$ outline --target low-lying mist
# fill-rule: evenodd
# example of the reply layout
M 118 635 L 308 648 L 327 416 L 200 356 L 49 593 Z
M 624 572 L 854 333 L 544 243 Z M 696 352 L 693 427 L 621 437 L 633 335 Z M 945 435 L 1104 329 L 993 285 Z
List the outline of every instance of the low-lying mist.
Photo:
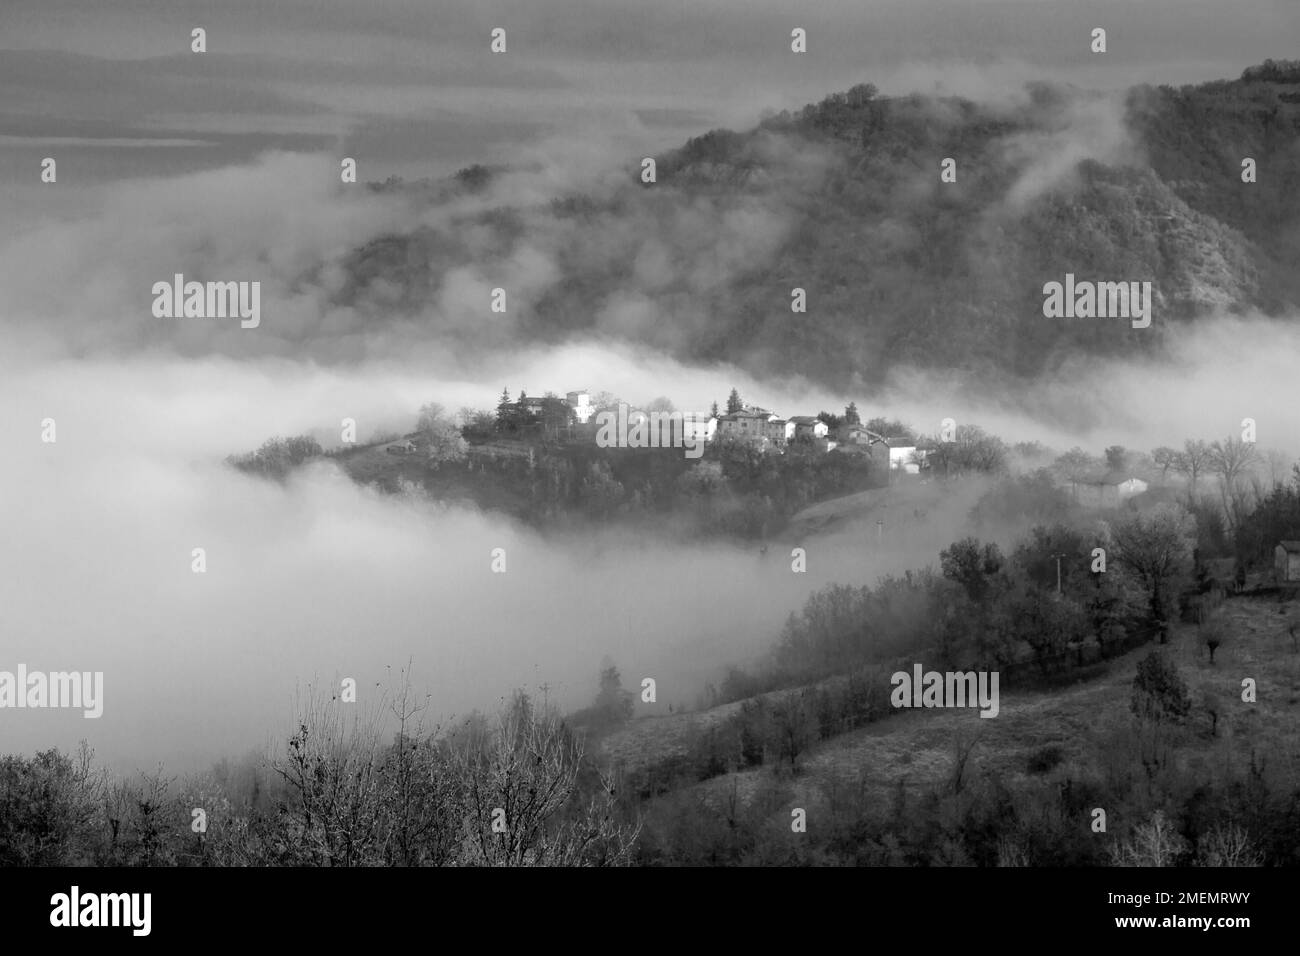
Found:
M 421 401 L 491 406 L 497 381 L 534 388 L 602 387 L 636 401 L 666 393 L 682 407 L 702 407 L 729 388 L 788 414 L 840 408 L 853 396 L 831 396 L 805 383 L 757 383 L 731 369 L 694 369 L 613 349 L 576 347 L 505 359 L 482 384 L 439 378 L 416 362 L 329 368 L 280 360 L 179 359 L 159 353 L 123 361 L 48 359 L 6 348 L 0 381 L 6 494 L 0 497 L 0 606 L 5 607 L 1 667 L 105 672 L 105 716 L 87 721 L 77 712 L 10 710 L 4 714 L 4 748 L 24 751 L 88 738 L 106 760 L 121 766 L 193 765 L 258 744 L 287 725 L 295 686 L 353 676 L 364 694 L 411 659 L 415 682 L 441 716 L 489 706 L 515 686 L 542 686 L 566 708 L 589 703 L 602 656 L 614 658 L 631 688 L 646 676 L 658 682 L 659 706 L 690 704 L 724 666 L 763 652 L 810 592 L 831 582 L 859 584 L 936 561 L 938 549 L 966 532 L 965 517 L 982 484 L 927 504 L 899 497 L 885 531 L 871 513 L 798 537 L 776 532 L 765 554 L 752 546 L 627 536 L 616 524 L 592 535 L 537 533 L 501 516 L 355 486 L 330 462 L 310 467 L 283 486 L 241 474 L 221 463 L 227 453 L 254 448 L 270 435 L 300 433 L 355 417 L 362 437 L 375 427 L 409 427 Z M 1138 449 L 1230 432 L 1244 414 L 1258 418 L 1261 444 L 1294 448 L 1297 411 L 1276 401 L 1300 352 L 1283 325 L 1227 319 L 1192 330 L 1171 361 L 1075 370 L 1066 381 L 1043 382 L 1017 406 L 993 389 L 977 403 L 946 394 L 936 377 L 899 373 L 887 401 L 858 402 L 863 411 L 887 413 L 922 426 L 946 416 L 977 422 L 1009 441 L 1036 439 L 1058 448 L 1122 443 Z M 791 573 L 790 547 L 808 550 L 807 574 Z M 491 550 L 506 548 L 507 573 L 491 573 Z M 191 572 L 191 550 L 206 549 L 207 573 Z M 44 418 L 55 419 L 57 442 L 39 440 Z M 1269 350 L 1233 345 L 1254 340 L 1275 343 Z
M 1236 433 L 1244 416 L 1256 419 L 1260 446 L 1300 453 L 1300 406 L 1283 400 L 1300 365 L 1300 323 L 1256 317 L 1220 317 L 1178 330 L 1163 357 L 1110 363 L 1067 360 L 1058 374 L 1027 387 L 898 367 L 864 394 L 840 394 L 806 379 L 756 379 L 736 366 L 694 367 L 620 340 L 616 330 L 660 322 L 648 294 L 610 314 L 601 335 L 526 347 L 511 338 L 519 315 L 492 327 L 468 312 L 494 278 L 474 273 L 451 278 L 424 315 L 395 319 L 328 304 L 343 281 L 331 263 L 366 240 L 422 225 L 419 212 L 390 197 L 337 196 L 337 167 L 313 158 L 277 156 L 250 167 L 119 187 L 74 216 L 15 224 L 0 251 L 0 444 L 6 450 L 0 480 L 0 669 L 104 671 L 104 714 L 94 721 L 75 711 L 7 710 L 0 715 L 0 751 L 28 751 L 87 739 L 117 767 L 194 767 L 284 735 L 296 686 L 355 677 L 363 696 L 411 659 L 415 685 L 441 716 L 489 707 L 516 686 L 542 687 L 565 708 L 589 703 L 603 656 L 614 659 L 629 689 L 655 677 L 660 707 L 691 704 L 724 667 L 764 651 L 809 593 L 831 582 L 860 584 L 937 561 L 937 549 L 961 535 L 979 484 L 934 503 L 891 501 L 896 518 L 878 526 L 870 506 L 856 520 L 774 534 L 768 548 L 628 533 L 615 523 L 593 534 L 536 532 L 499 515 L 357 487 L 329 462 L 311 466 L 282 485 L 246 476 L 222 463 L 276 435 L 331 432 L 353 417 L 362 440 L 379 430 L 411 428 L 421 403 L 492 409 L 501 392 L 606 391 L 635 404 L 665 395 L 681 410 L 706 410 L 736 387 L 745 401 L 791 415 L 837 412 L 853 400 L 865 419 L 881 413 L 933 434 L 944 418 L 980 425 L 1009 442 L 1036 440 L 1060 452 L 1078 443 L 1096 454 L 1113 443 L 1140 450 Z M 245 331 L 233 320 L 151 318 L 149 286 L 177 272 L 203 280 L 263 280 L 263 326 Z M 710 225 L 707 209 L 692 209 L 688 222 L 709 227 L 717 284 L 783 228 L 769 210 Z M 506 181 L 492 202 L 540 202 L 576 184 L 546 166 Z M 544 249 L 514 255 L 515 280 L 540 289 L 554 277 Z M 642 263 L 637 274 L 651 292 L 667 259 Z M 807 549 L 807 573 L 791 573 L 790 547 Z M 507 572 L 491 573 L 492 549 L 506 549 Z M 191 572 L 192 548 L 206 549 L 206 573 Z M 40 440 L 46 418 L 55 420 L 57 442 Z M 468 357 L 460 346 L 474 334 L 480 343 Z
M 891 562 L 877 555 L 869 564 L 811 546 L 808 574 L 791 574 L 788 559 L 750 547 L 627 537 L 614 527 L 591 536 L 541 536 L 503 517 L 358 487 L 330 462 L 308 467 L 283 486 L 244 475 L 221 463 L 227 452 L 254 447 L 270 434 L 297 433 L 345 415 L 372 421 L 412 421 L 416 399 L 455 399 L 461 393 L 408 371 L 363 367 L 344 372 L 278 362 L 182 361 L 157 356 L 116 364 L 85 360 L 35 365 L 8 354 L 0 399 L 13 413 L 3 420 L 7 493 L 0 501 L 6 544 L 0 555 L 0 604 L 5 610 L 2 669 L 104 671 L 104 716 L 87 721 L 77 712 L 6 710 L 3 745 L 19 751 L 88 739 L 106 761 L 125 766 L 198 764 L 256 744 L 286 723 L 296 685 L 353 676 L 363 694 L 412 659 L 415 684 L 442 716 L 491 705 L 514 687 L 549 685 L 551 696 L 567 708 L 589 703 L 602 656 L 611 655 L 631 686 L 654 676 L 661 704 L 689 704 L 719 668 L 768 646 L 784 618 L 811 590 L 844 577 L 866 582 Z M 507 571 L 491 573 L 491 551 L 506 549 Z M 205 548 L 206 573 L 191 571 L 191 551 Z M 40 441 L 41 421 L 54 419 L 57 441 Z

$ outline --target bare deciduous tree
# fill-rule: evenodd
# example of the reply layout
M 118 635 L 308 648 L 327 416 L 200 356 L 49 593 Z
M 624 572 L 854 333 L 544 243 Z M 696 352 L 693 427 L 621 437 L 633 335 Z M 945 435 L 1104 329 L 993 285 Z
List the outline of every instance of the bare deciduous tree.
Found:
M 1057 458 L 1052 467 L 1070 483 L 1073 496 L 1077 501 L 1078 495 L 1077 488 L 1079 484 L 1086 482 L 1099 467 L 1099 462 L 1080 447 L 1074 447 Z
M 1166 819 L 1163 811 L 1156 810 L 1149 822 L 1138 825 L 1130 839 L 1113 844 L 1109 849 L 1111 865 L 1122 867 L 1168 867 L 1176 865 L 1180 856 L 1186 852 L 1187 842 Z
M 517 692 L 490 726 L 466 727 L 450 741 L 449 753 L 454 774 L 462 785 L 464 835 L 461 862 L 480 865 L 616 865 L 628 862 L 637 833 L 616 821 L 613 778 L 601 773 L 599 791 L 586 807 L 572 809 L 565 819 L 561 813 L 574 799 L 583 752 L 582 743 L 567 729 L 554 707 L 536 705 L 525 693 Z
M 778 758 L 789 758 L 792 773 L 796 768 L 798 756 L 816 739 L 816 717 L 804 690 L 796 693 L 792 692 L 774 703 L 771 714 L 773 728 L 776 736 L 779 753 Z
M 435 469 L 444 462 L 463 460 L 466 456 L 468 447 L 460 429 L 445 413 L 443 406 L 433 402 L 424 404 L 420 409 L 417 423 L 417 430 L 428 444 L 427 463 Z
M 1221 495 L 1225 517 L 1231 529 L 1237 528 L 1248 507 L 1246 491 L 1242 485 L 1242 478 L 1248 474 L 1261 459 L 1256 444 L 1228 436 L 1224 441 L 1216 441 L 1210 446 L 1209 466 L 1212 471 L 1219 475 Z
M 1130 569 L 1147 591 L 1153 618 L 1159 623 L 1166 619 L 1165 603 L 1176 576 L 1184 568 L 1193 545 L 1196 526 L 1195 519 L 1184 509 L 1176 505 L 1162 504 L 1145 513 L 1138 512 L 1110 524 L 1108 528 L 1110 540 L 1120 563 Z
M 1292 458 L 1287 454 L 1272 448 L 1264 455 L 1264 460 L 1268 473 L 1270 490 L 1285 485 L 1287 476 L 1292 464 Z
M 1204 474 L 1209 465 L 1210 459 L 1210 447 L 1205 441 L 1189 439 L 1185 441 L 1183 450 L 1177 457 L 1173 466 L 1176 470 L 1188 477 L 1190 481 L 1190 494 L 1195 497 L 1197 489 L 1197 482 L 1200 475 Z
M 1263 865 L 1263 856 L 1256 848 L 1251 840 L 1247 831 L 1231 823 L 1226 825 L 1218 824 L 1212 828 L 1198 840 L 1196 865 L 1208 867 L 1258 867 Z
M 1168 473 L 1172 469 L 1176 470 L 1180 454 L 1176 449 L 1165 446 L 1161 446 L 1151 451 L 1151 458 L 1155 466 L 1160 469 L 1160 479 L 1162 484 L 1166 482 Z
M 396 723 L 395 740 L 384 759 L 381 798 L 384 809 L 386 862 L 401 866 L 442 865 L 454 858 L 458 831 L 453 822 L 456 812 L 456 787 L 446 765 L 445 753 L 429 739 L 425 721 L 428 700 L 414 700 L 410 685 L 410 662 L 403 671 L 399 689 L 389 702 L 389 710 Z
M 286 853 L 303 863 L 328 866 L 353 866 L 376 862 L 383 834 L 382 784 L 380 744 L 382 704 L 361 710 L 361 705 L 341 702 L 337 695 L 328 698 L 310 686 L 298 699 L 298 729 L 289 739 L 287 755 L 273 763 L 273 768 L 288 785 L 293 799 L 282 809 L 281 820 Z
M 935 439 L 927 460 L 935 473 L 948 477 L 958 477 L 971 473 L 997 474 L 1005 470 L 1008 454 L 1006 446 L 1000 438 L 987 432 L 979 426 L 962 424 L 957 427 L 954 441 L 946 442 Z

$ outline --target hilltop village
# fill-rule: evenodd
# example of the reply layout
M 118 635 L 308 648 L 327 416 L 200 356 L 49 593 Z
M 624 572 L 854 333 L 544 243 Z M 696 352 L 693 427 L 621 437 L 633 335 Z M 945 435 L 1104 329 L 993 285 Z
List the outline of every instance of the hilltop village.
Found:
M 606 393 L 594 398 L 586 389 L 566 392 L 563 398 L 552 392 L 539 397 L 522 393 L 513 401 L 504 389 L 494 419 L 483 413 L 462 413 L 462 429 L 472 455 L 477 442 L 481 453 L 491 454 L 493 439 L 530 439 L 568 443 L 597 442 L 602 413 L 627 424 L 647 423 L 665 436 L 662 446 L 656 441 L 651 447 L 669 447 L 669 432 L 687 442 L 738 441 L 761 451 L 781 454 L 794 445 L 847 455 L 862 455 L 902 473 L 917 475 L 925 468 L 930 445 L 903 430 L 900 423 L 880 419 L 864 424 L 852 402 L 841 416 L 826 412 L 785 417 L 767 408 L 743 402 L 734 389 L 723 412 L 715 404 L 709 412 L 679 412 L 665 399 L 657 399 L 644 408 L 631 407 Z M 400 445 L 401 451 L 416 452 L 420 446 L 418 434 Z

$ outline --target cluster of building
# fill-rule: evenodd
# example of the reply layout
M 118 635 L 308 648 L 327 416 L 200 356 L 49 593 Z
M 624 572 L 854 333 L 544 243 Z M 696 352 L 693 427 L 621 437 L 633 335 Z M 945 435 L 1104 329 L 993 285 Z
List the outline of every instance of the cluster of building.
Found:
M 834 429 L 821 419 L 813 416 L 795 416 L 784 418 L 769 410 L 758 407 L 747 407 L 739 411 L 726 414 L 719 419 L 718 430 L 722 435 L 757 442 L 763 447 L 780 448 L 794 441 L 810 439 L 825 450 L 874 455 L 885 453 L 891 468 L 917 475 L 927 452 L 908 439 L 880 435 L 857 423 L 844 424 Z
M 879 435 L 857 423 L 844 425 L 834 430 L 823 420 L 814 416 L 795 416 L 784 418 L 765 408 L 750 406 L 716 417 L 708 414 L 671 413 L 687 440 L 711 442 L 717 435 L 752 442 L 765 449 L 781 450 L 791 442 L 811 438 L 822 450 L 875 455 L 886 453 L 890 468 L 913 474 L 918 473 L 927 453 L 910 440 Z M 574 420 L 580 431 L 593 427 L 597 410 L 588 391 L 570 391 L 565 394 L 564 402 L 573 412 Z M 531 416 L 541 416 L 545 407 L 543 398 L 525 396 L 519 404 Z M 633 411 L 630 418 L 649 417 L 645 412 Z
M 585 391 L 571 391 L 566 393 L 564 401 L 574 413 L 575 421 L 579 424 L 587 425 L 597 409 L 591 404 L 591 395 Z M 547 398 L 525 395 L 519 403 L 520 407 L 531 416 L 542 416 Z

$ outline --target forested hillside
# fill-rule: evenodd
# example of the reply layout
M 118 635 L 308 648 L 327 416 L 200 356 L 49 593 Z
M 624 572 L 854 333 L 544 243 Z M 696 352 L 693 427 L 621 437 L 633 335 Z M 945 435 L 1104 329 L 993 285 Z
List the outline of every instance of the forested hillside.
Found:
M 803 373 L 829 385 L 872 384 L 899 363 L 979 374 L 1035 376 L 1080 353 L 1102 356 L 1157 350 L 1185 322 L 1227 312 L 1289 313 L 1300 300 L 1300 201 L 1293 187 L 1300 176 L 1300 66 L 1268 62 L 1237 79 L 1187 87 L 1138 87 L 1117 98 L 1037 83 L 1006 102 L 991 104 L 928 96 L 884 97 L 866 83 L 793 113 L 774 114 L 747 132 L 714 131 L 657 156 L 657 182 L 641 184 L 639 161 L 628 161 L 625 184 L 530 204 L 492 191 L 506 172 L 475 167 L 437 188 L 411 189 L 412 199 L 439 211 L 423 229 L 374 241 L 348 258 L 339 301 L 381 307 L 382 321 L 431 321 L 468 349 L 484 348 L 484 323 L 447 319 L 448 304 L 463 302 L 466 283 L 508 288 L 512 319 L 487 338 L 515 345 L 596 336 L 636 340 L 695 364 L 727 359 L 757 374 Z M 1043 284 L 1069 272 L 1084 280 L 1153 282 L 1154 320 L 1150 329 L 1133 330 L 1122 319 L 1054 320 L 1042 316 Z M 807 313 L 791 312 L 791 289 L 807 290 Z M 941 162 L 956 160 L 956 182 L 940 182 Z M 1243 182 L 1243 159 L 1255 160 L 1257 182 Z

